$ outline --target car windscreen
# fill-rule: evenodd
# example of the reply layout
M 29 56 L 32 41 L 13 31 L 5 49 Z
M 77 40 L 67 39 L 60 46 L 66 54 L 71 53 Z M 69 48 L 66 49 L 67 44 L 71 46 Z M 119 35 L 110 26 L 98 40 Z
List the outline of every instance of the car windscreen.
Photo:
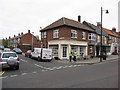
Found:
M 21 52 L 21 50 L 19 49 L 15 49 L 16 51 Z
M 18 56 L 14 53 L 4 53 L 2 57 L 3 58 L 15 57 L 16 57 Z

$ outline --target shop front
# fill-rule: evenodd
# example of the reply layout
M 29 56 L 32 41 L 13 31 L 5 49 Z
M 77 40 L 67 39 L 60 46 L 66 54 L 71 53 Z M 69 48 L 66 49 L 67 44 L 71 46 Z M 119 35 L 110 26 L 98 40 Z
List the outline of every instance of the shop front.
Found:
M 79 57 L 82 53 L 83 54 L 87 56 L 88 55 L 87 51 L 88 53 L 88 47 L 87 42 L 82 41 L 78 41 L 66 40 L 55 40 L 53 41 L 49 41 L 48 44 L 48 48 L 52 49 L 53 53 L 53 57 L 58 57 L 60 59 L 69 59 L 69 53 L 71 52 L 75 52 L 76 51 Z

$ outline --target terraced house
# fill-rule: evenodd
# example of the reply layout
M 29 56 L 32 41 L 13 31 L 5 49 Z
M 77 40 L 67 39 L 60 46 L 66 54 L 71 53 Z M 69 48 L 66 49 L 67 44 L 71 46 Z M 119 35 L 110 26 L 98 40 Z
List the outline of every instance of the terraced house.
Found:
M 92 29 L 96 32 L 96 34 L 95 32 L 96 36 L 95 45 L 94 43 L 95 49 L 94 48 L 95 51 L 95 56 L 99 57 L 100 55 L 101 41 L 101 34 L 100 23 L 97 23 L 97 26 L 92 24 L 85 21 L 84 20 L 83 24 Z M 102 48 L 104 52 L 102 53 L 104 53 L 108 55 L 109 55 L 109 54 L 110 50 L 109 52 L 110 44 L 109 46 L 107 42 L 108 38 L 108 34 L 103 30 L 102 31 Z
M 46 27 L 41 30 L 42 39 L 41 37 L 42 45 L 42 47 L 47 47 L 52 49 L 53 51 L 53 56 L 55 57 L 59 57 L 61 59 L 69 59 L 69 54 L 72 50 L 72 52 L 77 51 L 77 53 L 79 56 L 85 54 L 83 55 L 88 56 L 89 52 L 88 54 L 88 32 L 94 32 L 94 30 L 80 23 L 80 16 L 78 16 L 78 21 L 75 21 L 64 17 L 60 19 Z
M 28 33 L 23 34 L 22 32 L 21 34 L 19 33 L 18 35 L 14 35 L 14 37 L 10 37 L 10 35 L 8 39 L 7 38 L 8 43 L 8 47 L 17 48 L 17 47 L 22 49 L 22 51 L 25 51 L 31 49 L 32 45 L 33 42 L 32 41 L 32 37 L 34 42 L 38 41 L 37 40 L 37 38 L 33 35 L 31 33 L 29 29 L 28 32 Z
M 112 30 L 107 29 L 105 28 L 101 28 L 109 35 L 108 38 L 108 43 L 110 46 L 109 50 L 110 54 L 109 52 L 110 56 L 112 54 L 116 54 L 117 55 L 118 54 L 119 44 L 118 46 L 119 42 L 118 39 L 120 38 L 116 31 L 116 28 L 112 28 Z

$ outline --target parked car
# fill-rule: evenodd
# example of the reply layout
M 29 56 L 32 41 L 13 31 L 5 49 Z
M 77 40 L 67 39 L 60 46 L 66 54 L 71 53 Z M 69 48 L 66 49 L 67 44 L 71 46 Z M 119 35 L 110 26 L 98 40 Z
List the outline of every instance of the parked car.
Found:
M 4 48 L 4 50 L 2 51 L 7 52 L 11 51 L 11 49 L 9 48 Z
M 31 55 L 31 50 L 29 50 L 25 53 L 25 57 L 29 57 L 30 59 Z
M 31 53 L 31 58 L 36 58 L 39 62 L 40 60 L 51 61 L 52 59 L 52 49 L 42 48 L 34 48 Z
M 18 54 L 22 54 L 22 50 L 19 48 L 15 48 L 14 47 L 13 52 L 16 52 Z
M 2 69 L 6 68 L 10 68 L 10 67 L 15 69 L 18 70 L 19 68 L 20 59 L 19 59 L 18 55 L 14 52 L 0 52 L 0 64 L 2 65 Z

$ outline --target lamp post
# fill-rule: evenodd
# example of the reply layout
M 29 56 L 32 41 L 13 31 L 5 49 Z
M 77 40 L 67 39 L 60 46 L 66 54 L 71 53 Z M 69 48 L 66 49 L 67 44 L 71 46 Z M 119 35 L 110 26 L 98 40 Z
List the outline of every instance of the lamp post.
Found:
M 103 52 L 102 45 L 102 21 L 103 11 L 106 11 L 106 14 L 109 13 L 108 10 L 103 10 L 101 6 L 101 43 L 100 48 L 101 46 L 100 51 L 100 62 L 102 62 L 103 53 L 102 55 Z
M 33 39 L 34 41 L 33 36 L 34 32 L 32 32 L 32 51 L 33 49 L 33 41 L 34 43 Z
M 42 49 L 43 47 L 42 43 L 43 45 L 42 41 L 41 37 L 42 39 L 42 34 L 41 33 L 42 27 L 40 27 L 40 31 L 39 29 L 40 34 L 41 46 Z

